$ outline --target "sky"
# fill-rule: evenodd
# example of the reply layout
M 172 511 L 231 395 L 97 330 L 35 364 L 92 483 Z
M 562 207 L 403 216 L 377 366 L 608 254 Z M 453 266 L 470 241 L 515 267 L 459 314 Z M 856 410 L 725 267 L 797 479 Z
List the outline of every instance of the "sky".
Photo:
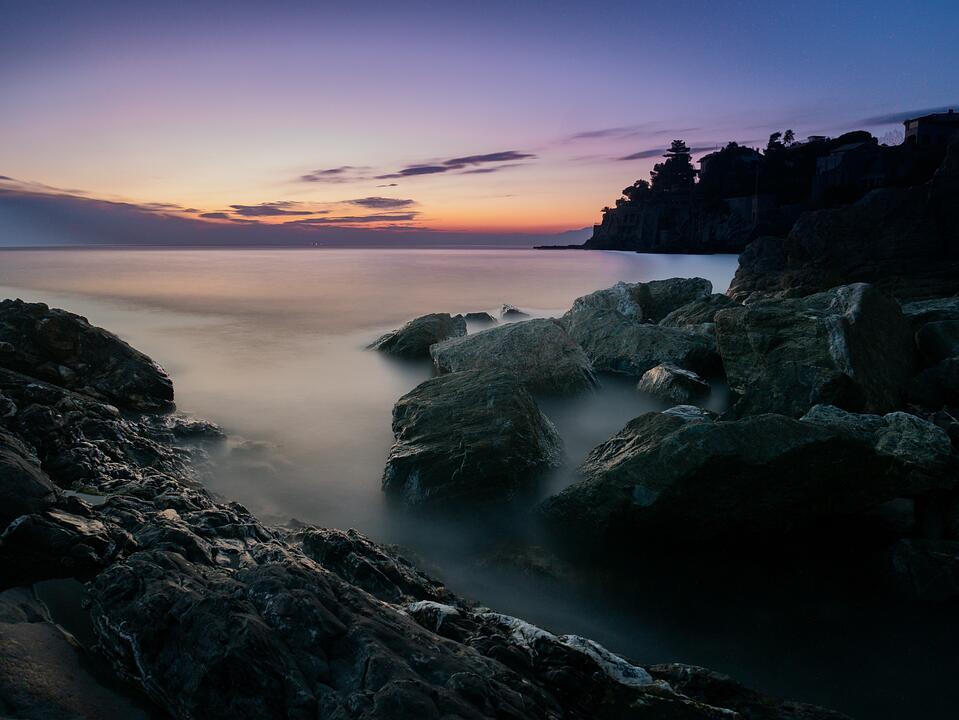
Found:
M 374 233 L 470 235 L 552 234 L 591 226 L 624 187 L 645 176 L 671 139 L 683 138 L 701 154 L 730 140 L 761 147 L 771 131 L 793 128 L 798 137 L 867 128 L 880 137 L 899 129 L 902 117 L 959 104 L 959 1 L 763 1 L 499 2 L 185 2 L 0 0 L 0 245 L 82 240 L 99 232 L 184 241 L 196 233 L 219 237 L 366 237 Z

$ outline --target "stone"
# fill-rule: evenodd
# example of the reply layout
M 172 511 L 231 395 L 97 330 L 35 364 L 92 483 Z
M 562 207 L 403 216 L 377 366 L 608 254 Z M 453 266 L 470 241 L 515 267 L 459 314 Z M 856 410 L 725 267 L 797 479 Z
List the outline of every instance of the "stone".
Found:
M 0 429 L 0 534 L 10 522 L 21 516 L 34 513 L 54 504 L 58 500 L 59 493 L 56 487 L 41 469 L 37 458 L 18 438 Z
M 707 370 L 714 360 L 714 344 L 710 339 L 687 329 L 655 325 L 657 321 L 673 310 L 693 300 L 708 297 L 712 287 L 706 279 L 678 279 L 632 284 L 622 283 L 577 299 L 561 320 L 570 335 L 583 349 L 596 370 L 623 374 L 638 377 L 656 365 L 667 363 L 694 370 Z
M 142 411 L 165 411 L 173 408 L 173 386 L 165 371 L 147 356 L 134 349 L 115 335 L 91 324 L 84 318 L 62 310 L 52 309 L 41 303 L 25 303 L 19 300 L 2 300 L 0 304 L 0 340 L 13 348 L 12 352 L 0 352 L 0 367 L 20 372 L 116 405 Z
M 510 304 L 503 304 L 500 313 L 501 318 L 512 321 L 530 317 L 530 314 L 523 311 Z
M 923 408 L 935 411 L 950 406 L 959 406 L 959 357 L 948 358 L 929 368 L 923 370 L 910 380 L 907 386 L 906 394 L 909 402 Z
M 693 327 L 714 322 L 716 313 L 724 309 L 741 305 L 727 295 L 715 293 L 703 299 L 696 299 L 671 311 L 659 321 L 660 325 L 668 327 Z
M 467 323 L 473 323 L 479 325 L 493 325 L 498 323 L 497 319 L 487 312 L 469 312 L 464 316 Z
M 543 393 L 571 393 L 594 387 L 597 383 L 591 363 L 582 350 L 557 321 L 550 319 L 533 319 L 519 323 L 509 323 L 460 338 L 451 339 L 434 345 L 430 351 L 437 369 L 442 373 L 481 369 L 502 371 L 513 374 L 529 391 Z
M 453 337 L 466 336 L 466 321 L 462 315 L 451 316 L 447 313 L 436 313 L 415 318 L 398 329 L 384 335 L 371 344 L 368 348 L 405 358 L 428 358 L 431 345 Z
M 680 405 L 687 405 L 703 399 L 710 394 L 710 386 L 698 374 L 670 365 L 659 365 L 644 373 L 637 386 L 638 390 L 649 394 L 656 398 Z
M 611 548 L 627 547 L 638 541 L 675 544 L 779 535 L 808 527 L 819 518 L 861 512 L 892 499 L 955 486 L 956 479 L 946 432 L 926 422 L 900 412 L 884 417 L 851 415 L 835 409 L 819 408 L 802 421 L 775 414 L 754 415 L 737 421 L 700 420 L 669 413 L 648 413 L 637 418 L 589 454 L 579 470 L 584 479 L 545 501 L 539 509 L 552 528 L 567 537 L 580 538 Z
M 764 300 L 739 308 L 725 309 L 716 314 L 717 344 L 729 385 L 740 397 L 732 411 L 733 417 L 772 411 L 797 418 L 816 404 L 832 404 L 851 411 L 886 412 L 901 405 L 906 384 L 916 368 L 917 359 L 910 329 L 897 303 L 870 285 L 856 284 L 837 288 L 800 299 Z
M 744 686 L 729 676 L 706 668 L 676 663 L 652 665 L 647 669 L 652 677 L 667 683 L 684 694 L 703 703 L 734 706 L 742 718 L 753 720 L 851 720 L 846 715 L 810 704 L 775 699 Z
M 414 506 L 508 502 L 519 491 L 533 482 L 540 471 L 559 465 L 561 458 L 561 441 L 553 425 L 541 412 L 528 392 L 509 374 L 472 370 L 440 376 L 426 381 L 399 400 L 393 410 L 393 430 L 396 441 L 390 451 L 383 477 L 383 489 L 390 496 Z

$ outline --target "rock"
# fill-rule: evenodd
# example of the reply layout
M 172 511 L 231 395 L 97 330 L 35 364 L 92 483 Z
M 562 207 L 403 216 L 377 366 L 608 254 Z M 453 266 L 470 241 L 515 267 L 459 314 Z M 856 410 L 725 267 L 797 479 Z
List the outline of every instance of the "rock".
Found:
M 482 331 L 466 337 L 447 340 L 432 347 L 430 351 L 437 369 L 443 373 L 480 369 L 504 371 L 513 375 L 532 392 L 551 393 L 570 393 L 593 387 L 596 383 L 591 364 L 582 350 L 557 321 L 550 319 L 534 319 L 519 323 L 512 323 Z
M 451 316 L 447 313 L 436 313 L 415 318 L 398 329 L 384 335 L 370 345 L 368 349 L 374 349 L 404 358 L 428 358 L 430 346 L 446 339 L 466 335 L 466 321 L 462 315 Z
M 503 304 L 500 313 L 501 318 L 509 320 L 517 320 L 530 317 L 530 314 L 523 311 L 509 304 Z
M 426 600 L 440 602 L 449 602 L 456 599 L 445 586 L 419 570 L 406 558 L 395 552 L 377 545 L 367 537 L 352 529 L 346 532 L 340 530 L 310 527 L 294 534 L 292 539 L 298 541 L 306 555 L 347 582 L 360 588 L 385 602 L 404 603 Z
M 238 503 L 218 503 L 201 487 L 202 469 L 172 428 L 140 417 L 124 417 L 112 406 L 14 371 L 0 369 L 0 390 L 17 408 L 2 424 L 22 445 L 35 447 L 47 475 L 60 486 L 82 485 L 111 497 L 93 508 L 74 496 L 59 496 L 52 505 L 14 520 L 0 538 L 0 579 L 5 585 L 64 574 L 84 580 L 93 642 L 116 676 L 143 690 L 168 716 L 187 718 L 362 718 L 366 720 L 429 720 L 434 718 L 591 719 L 719 720 L 735 717 L 736 706 L 713 706 L 673 690 L 642 667 L 583 637 L 553 634 L 516 618 L 467 605 L 392 551 L 350 532 L 265 527 Z M 84 662 L 67 661 L 65 646 L 20 593 L 11 602 L 0 596 L 0 714 L 29 718 L 140 717 L 140 706 L 127 705 L 88 683 Z M 514 379 L 476 373 L 471 392 L 538 410 Z M 510 443 L 518 428 L 491 442 Z M 471 404 L 469 413 L 483 421 L 482 408 Z M 463 382 L 451 374 L 428 382 Z
M 649 394 L 657 398 L 681 405 L 687 405 L 707 397 L 710 393 L 710 386 L 698 374 L 670 365 L 659 365 L 645 372 L 637 386 L 638 390 Z
M 739 267 L 728 291 L 733 298 L 743 301 L 755 295 L 785 293 L 795 296 L 819 292 L 838 285 L 863 282 L 875 284 L 895 297 L 920 298 L 958 294 L 959 290 L 959 180 L 955 176 L 955 158 L 959 156 L 959 143 L 953 143 L 939 172 L 927 184 L 908 188 L 876 189 L 851 206 L 803 213 L 785 238 L 760 238 L 748 245 L 740 257 Z
M 18 438 L 0 430 L 0 533 L 12 521 L 20 516 L 35 513 L 55 503 L 59 495 L 55 486 L 40 468 L 38 460 Z
M 953 541 L 918 539 L 901 539 L 894 544 L 889 553 L 889 561 L 892 580 L 901 593 L 913 598 L 936 602 L 953 601 L 959 597 L 959 542 Z
M 850 413 L 833 406 L 817 405 L 802 417 L 802 421 L 833 428 L 854 436 L 871 445 L 879 458 L 888 460 L 896 476 L 895 492 L 902 496 L 912 496 L 936 489 L 950 489 L 955 483 L 955 470 L 950 439 L 946 431 L 930 422 L 904 412 L 893 412 L 884 416 Z
M 571 337 L 580 344 L 595 369 L 638 377 L 654 366 L 665 363 L 696 370 L 705 370 L 711 365 L 714 355 L 713 343 L 707 338 L 687 330 L 652 324 L 673 310 L 695 299 L 709 296 L 712 287 L 706 279 L 678 279 L 632 284 L 622 283 L 577 299 L 562 320 Z
M 832 404 L 852 411 L 885 412 L 900 405 L 906 384 L 917 365 L 910 329 L 896 302 L 869 285 L 859 284 L 840 287 L 801 299 L 760 301 L 743 307 L 723 310 L 716 314 L 717 343 L 730 388 L 741 396 L 733 410 L 735 417 L 770 411 L 797 417 L 816 404 Z
M 561 441 L 551 422 L 541 413 L 532 397 L 509 374 L 473 370 L 449 374 L 428 380 L 400 399 L 393 410 L 393 430 L 396 441 L 390 452 L 383 478 L 383 491 L 409 505 L 434 505 L 472 503 L 498 503 L 508 501 L 524 486 L 529 486 L 539 471 L 559 465 L 561 457 Z
M 660 326 L 684 328 L 682 327 L 698 326 L 704 324 L 713 323 L 717 312 L 727 308 L 741 305 L 725 294 L 713 294 L 703 299 L 696 299 L 671 311 L 659 321 Z
M 943 297 L 939 298 L 929 298 L 922 300 L 915 300 L 902 303 L 902 312 L 912 324 L 916 332 L 924 325 L 931 322 L 959 320 L 959 297 Z
M 916 343 L 923 358 L 927 362 L 933 364 L 948 358 L 959 356 L 959 320 L 944 320 L 928 323 L 922 326 L 916 334 Z
M 492 325 L 497 324 L 498 320 L 488 313 L 486 312 L 471 312 L 465 314 L 465 319 L 467 323 L 473 323 L 479 325 Z
M 155 708 L 148 708 L 145 700 L 134 696 L 130 689 L 111 686 L 91 670 L 92 660 L 74 639 L 48 620 L 45 609 L 26 588 L 17 588 L 0 593 L 0 706 L 4 716 L 26 720 L 71 720 L 101 718 L 122 718 L 132 720 L 145 720 L 156 717 Z
M 623 430 L 593 450 L 579 469 L 584 479 L 544 502 L 540 509 L 552 527 L 567 536 L 586 538 L 611 548 L 629 546 L 638 541 L 679 544 L 691 542 L 768 535 L 774 536 L 808 526 L 820 517 L 861 512 L 891 499 L 955 485 L 946 433 L 931 424 L 898 412 L 884 418 L 855 416 L 828 409 L 818 409 L 802 421 L 771 413 L 733 421 L 692 420 L 669 413 L 648 413 L 631 421 Z
M 652 677 L 667 683 L 675 689 L 700 702 L 726 707 L 735 707 L 740 716 L 749 720 L 850 720 L 846 715 L 809 704 L 775 699 L 745 687 L 731 677 L 705 668 L 675 663 L 652 665 L 647 668 Z
M 697 406 L 691 405 L 678 405 L 663 411 L 663 414 L 675 416 L 686 421 L 693 420 L 715 420 L 717 416 L 713 413 Z
M 11 369 L 119 406 L 146 411 L 165 411 L 173 408 L 173 384 L 164 371 L 148 357 L 107 331 L 89 324 L 86 319 L 63 310 L 51 309 L 41 303 L 25 303 L 19 300 L 2 300 L 0 304 L 0 341 L 7 343 L 14 350 L 0 353 L 0 367 Z

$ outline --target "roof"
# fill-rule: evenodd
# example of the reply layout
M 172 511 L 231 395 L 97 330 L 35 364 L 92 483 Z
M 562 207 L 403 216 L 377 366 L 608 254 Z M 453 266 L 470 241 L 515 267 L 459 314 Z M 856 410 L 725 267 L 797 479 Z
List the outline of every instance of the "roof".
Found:
M 909 119 L 903 122 L 906 124 L 916 121 L 923 121 L 928 123 L 943 124 L 959 124 L 959 112 L 955 112 L 951 110 L 949 112 L 941 113 L 936 113 Z

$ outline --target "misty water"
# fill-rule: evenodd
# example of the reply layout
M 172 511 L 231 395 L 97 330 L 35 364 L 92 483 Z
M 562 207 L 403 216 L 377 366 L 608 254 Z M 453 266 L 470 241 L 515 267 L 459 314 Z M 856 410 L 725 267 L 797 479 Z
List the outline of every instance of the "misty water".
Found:
M 520 550 L 541 544 L 526 505 L 467 518 L 413 517 L 385 503 L 379 481 L 391 442 L 391 409 L 396 399 L 433 374 L 428 362 L 401 362 L 363 348 L 382 333 L 424 313 L 491 311 L 508 302 L 538 316 L 561 315 L 578 296 L 616 283 L 681 276 L 706 276 L 721 293 L 728 285 L 737 264 L 733 256 L 659 256 L 601 252 L 464 249 L 450 250 L 84 250 L 0 251 L 0 297 L 18 297 L 69 309 L 116 333 L 160 363 L 174 379 L 178 409 L 220 424 L 229 435 L 228 448 L 215 456 L 209 487 L 221 497 L 241 502 L 267 522 L 282 524 L 291 520 L 360 531 L 378 541 L 400 545 L 455 592 L 557 632 L 585 634 L 643 663 L 676 661 L 708 666 L 770 693 L 822 704 L 862 717 L 904 717 L 922 695 L 925 717 L 947 717 L 956 633 L 923 611 L 874 600 L 874 590 L 851 581 L 844 569 L 811 576 L 787 555 L 729 572 L 736 559 L 720 567 L 691 558 L 662 560 L 638 547 L 633 561 L 606 569 L 600 559 L 577 567 L 553 560 L 546 552 Z M 575 468 L 589 450 L 641 413 L 665 406 L 635 391 L 635 381 L 603 376 L 601 390 L 565 400 L 543 399 L 542 407 L 560 430 L 568 454 L 565 467 L 543 480 L 528 504 L 575 480 Z M 711 407 L 721 409 L 727 398 L 717 382 Z

